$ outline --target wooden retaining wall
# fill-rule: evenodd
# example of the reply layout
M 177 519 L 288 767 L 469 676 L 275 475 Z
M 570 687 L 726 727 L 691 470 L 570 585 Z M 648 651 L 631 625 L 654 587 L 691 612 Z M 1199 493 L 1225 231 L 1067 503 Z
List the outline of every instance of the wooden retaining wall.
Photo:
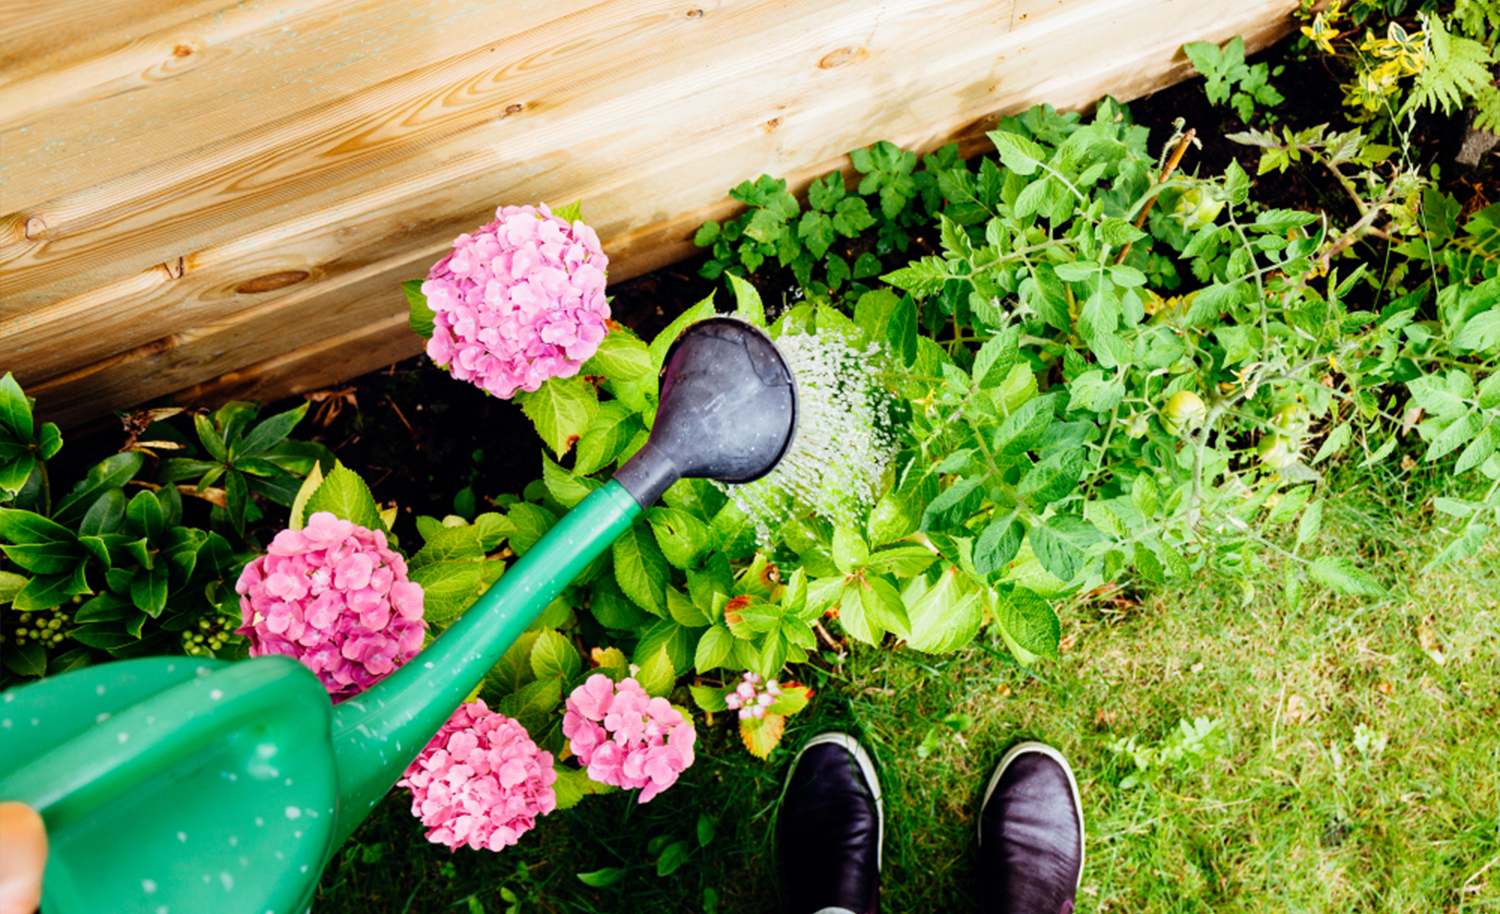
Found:
M 199 402 L 306 392 L 419 352 L 397 283 L 423 274 L 458 234 L 489 219 L 498 203 L 568 202 L 580 197 L 611 258 L 611 280 L 627 278 L 690 254 L 696 225 L 731 213 L 727 188 L 766 172 L 804 183 L 846 163 L 846 151 L 883 139 L 926 150 L 957 138 L 976 152 L 997 117 L 1042 102 L 1079 109 L 1107 94 L 1133 99 L 1191 74 L 1179 46 L 1243 34 L 1254 49 L 1286 34 L 1297 0 L 246 0 L 4 0 L 0 44 L 0 371 L 13 370 L 48 419 L 69 425 L 176 391 Z

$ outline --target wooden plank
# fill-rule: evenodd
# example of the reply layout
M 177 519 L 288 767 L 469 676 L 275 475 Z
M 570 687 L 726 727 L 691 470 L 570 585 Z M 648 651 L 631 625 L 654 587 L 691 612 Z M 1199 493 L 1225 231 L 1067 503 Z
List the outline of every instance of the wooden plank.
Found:
M 655 154 L 664 144 L 735 124 L 739 110 L 764 111 L 757 123 L 775 119 L 767 89 L 786 94 L 780 108 L 795 104 L 798 95 L 863 93 L 865 77 L 884 61 L 901 73 L 901 61 L 945 55 L 944 63 L 986 60 L 986 43 L 1009 27 L 1008 2 L 996 16 L 994 0 L 952 0 L 952 18 L 931 16 L 930 0 L 904 0 L 873 7 L 864 0 L 727 3 L 721 15 L 690 17 L 660 2 L 623 4 L 638 12 L 626 20 L 604 5 L 287 117 L 0 218 L 0 263 L 10 287 L 6 314 L 54 301 L 292 216 L 327 206 L 377 177 L 382 183 L 425 174 L 465 157 L 470 167 L 489 169 L 559 156 L 576 159 L 576 149 L 596 145 L 596 131 L 612 131 L 624 142 L 612 161 L 625 164 Z M 758 78 L 768 64 L 784 71 L 783 86 L 768 86 Z M 713 33 L 704 37 L 698 23 L 717 19 Z M 899 97 L 900 84 L 891 79 L 883 95 Z M 786 165 L 781 157 L 759 163 L 763 169 Z M 643 116 L 656 130 L 642 130 Z
M 328 383 L 371 366 L 339 368 L 327 341 L 356 335 L 371 352 L 410 352 L 416 344 L 400 319 L 405 307 L 396 286 L 436 259 L 456 233 L 488 219 L 494 202 L 567 201 L 580 194 L 611 255 L 613 282 L 692 252 L 690 234 L 703 219 L 728 216 L 727 187 L 763 172 L 790 176 L 798 186 L 832 168 L 847 167 L 844 151 L 884 138 L 925 150 L 957 137 L 973 152 L 998 113 L 1022 110 L 1037 101 L 1082 108 L 1107 90 L 1131 98 L 1183 73 L 1179 44 L 1201 38 L 1219 41 L 1244 31 L 1253 48 L 1285 31 L 1292 0 L 1253 0 L 1227 16 L 1217 4 L 1176 0 L 1073 0 L 1057 10 L 1033 0 L 1000 6 L 965 0 L 970 19 L 932 16 L 930 2 L 818 4 L 819 30 L 795 18 L 768 24 L 758 17 L 765 6 L 801 13 L 808 3 L 746 3 L 707 7 L 729 21 L 720 44 L 642 48 L 608 88 L 582 77 L 524 115 L 425 135 L 425 143 L 402 145 L 407 127 L 430 128 L 422 105 L 372 119 L 401 150 L 317 172 L 322 183 L 297 184 L 288 156 L 309 172 L 342 153 L 334 138 L 368 137 L 325 115 L 267 167 L 250 145 L 239 147 L 250 163 L 224 153 L 225 168 L 248 168 L 211 198 L 165 171 L 182 224 L 149 240 L 146 251 L 182 253 L 141 264 L 136 249 L 112 250 L 94 279 L 67 285 L 107 244 L 68 248 L 69 237 L 47 238 L 73 272 L 33 290 L 73 293 L 47 303 L 12 293 L 13 271 L 0 272 L 7 294 L 0 316 L 7 363 L 39 396 L 40 408 L 69 423 L 175 391 L 285 390 L 301 370 Z M 244 191 L 220 224 L 194 222 L 187 200 L 230 198 Z M 398 96 L 429 75 L 404 75 L 385 88 Z M 582 59 L 552 45 L 546 65 L 575 64 Z M 545 89 L 546 66 L 510 73 Z M 100 224 L 100 237 L 141 243 L 111 224 Z M 1078 59 L 1087 47 L 1113 47 L 1112 55 Z M 612 50 L 641 29 L 622 26 Z M 1024 15 L 1029 25 L 1008 34 L 1012 18 Z M 427 81 L 424 99 L 450 83 Z M 435 109 L 432 123 L 460 113 Z M 349 98 L 345 114 L 370 100 Z M 660 71 L 688 75 L 662 81 Z

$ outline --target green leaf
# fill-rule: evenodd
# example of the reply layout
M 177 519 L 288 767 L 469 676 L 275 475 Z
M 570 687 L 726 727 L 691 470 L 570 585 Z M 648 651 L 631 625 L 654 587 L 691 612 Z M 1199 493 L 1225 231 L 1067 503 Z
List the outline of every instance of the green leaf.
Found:
M 1087 465 L 1088 453 L 1085 448 L 1070 448 L 1053 453 L 1027 471 L 1018 485 L 1017 493 L 1019 497 L 1033 500 L 1037 505 L 1045 505 L 1062 498 L 1072 492 L 1083 475 Z
M 972 555 L 973 566 L 980 575 L 988 576 L 1005 569 L 1015 557 L 1023 541 L 1026 531 L 1024 524 L 1018 519 L 1016 510 L 1003 514 L 998 514 L 987 526 L 975 544 Z
M 450 624 L 464 612 L 478 596 L 484 568 L 481 561 L 436 561 L 409 572 L 409 580 L 423 588 L 424 619 L 440 629 Z
M 30 402 L 11 372 L 7 372 L 0 379 L 0 437 L 28 446 L 32 443 L 34 431 L 33 418 Z
M 80 535 L 89 536 L 116 532 L 124 519 L 128 500 L 123 491 L 119 489 L 109 489 L 102 493 L 85 514 L 79 526 Z
M 645 655 L 639 649 L 636 655 L 639 669 L 635 676 L 636 680 L 647 693 L 653 697 L 665 697 L 671 690 L 676 680 L 677 673 L 667 647 L 659 646 Z
M 495 705 L 494 710 L 521 723 L 529 733 L 542 733 L 546 728 L 550 718 L 562 699 L 563 681 L 556 679 L 545 679 L 530 683 L 514 693 L 503 698 Z
M 1485 427 L 1483 418 L 1479 414 L 1470 413 L 1453 422 L 1433 439 L 1424 457 L 1426 463 L 1436 460 L 1466 444 Z
M 1297 540 L 1299 546 L 1311 541 L 1316 537 L 1321 527 L 1324 502 L 1320 500 L 1311 504 L 1303 514 L 1299 522 Z
M 1055 659 L 1059 656 L 1060 634 L 1060 622 L 1048 602 L 1031 590 L 1021 587 L 1005 589 L 997 594 L 995 617 L 1008 645 L 1023 664 L 1029 664 L 1039 657 Z
M 569 204 L 556 208 L 551 209 L 552 215 L 571 223 L 582 221 L 582 203 L 581 198 Z
M 667 586 L 666 591 L 666 603 L 670 617 L 681 625 L 691 628 L 701 628 L 711 625 L 714 621 L 705 610 L 675 587 Z
M 598 408 L 597 390 L 581 374 L 572 378 L 553 377 L 544 382 L 537 391 L 517 393 L 516 399 L 523 411 L 532 421 L 539 435 L 560 460 L 584 434 L 593 420 Z
M 1387 590 L 1349 559 L 1334 557 L 1322 557 L 1314 560 L 1308 570 L 1311 577 L 1326 586 L 1343 593 L 1352 595 L 1378 597 L 1387 595 Z
M 592 357 L 586 362 L 580 371 L 580 375 L 602 375 L 612 381 L 629 383 L 650 380 L 656 372 L 647 345 L 628 331 L 616 330 L 607 334 Z
M 7 571 L 0 570 L 0 605 L 12 602 L 29 579 L 22 575 Z
M 735 314 L 745 319 L 756 326 L 764 328 L 766 324 L 765 310 L 758 292 L 752 284 L 739 276 L 731 273 L 728 277 L 737 303 Z M 816 215 L 809 211 L 808 216 Z M 830 226 L 830 243 L 832 238 Z M 815 256 L 822 255 L 815 252 Z M 822 217 L 826 223 L 826 217 Z
M 550 495 L 565 507 L 570 509 L 574 507 L 601 485 L 597 481 L 584 477 L 576 476 L 556 463 L 543 452 L 543 480 Z
M 426 298 L 421 292 L 422 278 L 401 282 L 401 288 L 406 297 L 409 307 L 409 325 L 413 332 L 423 339 L 430 339 L 434 332 L 436 313 L 428 306 Z
M 1047 159 L 1047 154 L 1039 145 L 1024 136 L 1006 131 L 991 131 L 986 135 L 994 144 L 1003 164 L 1008 169 L 1024 176 L 1028 176 L 1036 172 Z
M 336 462 L 333 470 L 311 496 L 306 500 L 305 515 L 309 520 L 316 513 L 325 511 L 333 513 L 337 517 L 371 530 L 385 530 L 378 507 L 369 488 L 360 476 L 347 468 L 340 462 Z
M 662 853 L 657 864 L 657 876 L 662 877 L 669 876 L 680 868 L 690 857 L 692 849 L 688 841 L 677 841 L 668 845 Z
M 693 666 L 700 674 L 721 666 L 728 660 L 733 649 L 735 638 L 723 623 L 717 623 L 705 631 L 700 639 L 696 649 Z
M 36 457 L 29 449 L 17 451 L 16 456 L 6 459 L 0 456 L 0 490 L 9 497 L 18 494 L 26 485 L 27 481 L 33 474 L 38 464 Z
M 707 525 L 689 512 L 675 508 L 656 506 L 646 511 L 646 517 L 666 560 L 675 567 L 685 569 L 695 567 L 708 549 L 710 544 L 710 531 Z
M 580 674 L 582 661 L 578 652 L 568 639 L 554 630 L 548 629 L 541 632 L 536 640 L 530 655 L 530 663 L 537 679 L 558 678 L 567 683 Z
M 39 677 L 45 675 L 47 658 L 45 648 L 38 641 L 30 641 L 17 647 L 9 647 L 3 653 L 4 666 L 13 673 L 22 676 L 34 676 Z M 7 372 L 6 379 L 11 376 Z
M 978 389 L 987 389 L 999 386 L 1009 374 L 1019 359 L 1020 326 L 1013 326 L 1002 331 L 984 343 L 976 354 L 971 378 Z
M 709 296 L 673 320 L 656 338 L 648 347 L 653 372 L 660 371 L 664 364 L 667 352 L 680 334 L 693 324 L 716 314 L 712 293 Z
M 301 405 L 260 422 L 233 448 L 235 459 L 256 457 L 286 438 L 305 415 L 310 406 L 311 401 L 304 401 Z
M 907 368 L 914 364 L 917 354 L 917 326 L 918 320 L 916 304 L 911 295 L 904 295 L 893 310 L 887 329 L 886 339 L 893 352 Z
M 58 606 L 69 600 L 72 595 L 70 591 L 73 583 L 73 575 L 71 574 L 41 575 L 31 578 L 17 593 L 12 602 L 13 609 L 19 612 L 38 612 Z
M 1496 450 L 1500 443 L 1500 430 L 1491 424 L 1467 446 L 1459 458 L 1455 466 L 1455 473 L 1463 473 L 1484 463 Z
M 72 543 L 76 541 L 76 536 L 71 530 L 38 514 L 18 509 L 8 508 L 0 508 L 0 538 L 19 545 L 54 543 Z
M 122 487 L 140 471 L 146 458 L 138 452 L 126 452 L 113 455 L 97 464 L 89 470 L 85 479 L 75 484 L 71 492 L 59 502 L 52 516 L 63 525 L 76 525 L 105 489 Z
M 606 868 L 590 872 L 576 874 L 578 879 L 586 885 L 598 888 L 607 887 L 614 884 L 624 877 L 629 870 L 623 868 Z
M 306 522 L 306 506 L 309 499 L 323 483 L 324 479 L 320 466 L 315 463 L 301 484 L 290 508 L 289 528 L 293 530 L 302 530 Z
M 1061 514 L 1047 519 L 1046 523 L 1031 528 L 1029 536 L 1035 556 L 1045 569 L 1064 582 L 1072 581 L 1081 569 L 1086 550 L 1096 543 L 1104 541 L 1105 537 L 1090 523 L 1077 515 Z
M 42 575 L 70 573 L 75 566 L 88 555 L 83 547 L 76 539 L 72 541 L 56 541 L 37 543 L 0 545 L 0 549 L 16 565 L 33 574 Z
M 168 579 L 169 569 L 166 564 L 158 564 L 148 571 L 143 569 L 133 577 L 130 587 L 130 596 L 135 606 L 152 618 L 157 618 L 165 607 L 168 593 Z
M 851 574 L 869 558 L 869 548 L 857 531 L 843 525 L 835 527 L 832 543 L 832 558 L 839 571 L 845 574 Z
M 940 493 L 924 510 L 920 527 L 921 531 L 928 531 L 949 529 L 965 522 L 982 504 L 985 496 L 984 479 L 979 476 L 961 479 Z
M 665 590 L 668 579 L 668 564 L 659 547 L 649 525 L 638 521 L 623 533 L 612 545 L 615 578 L 622 592 L 641 608 L 659 617 L 666 615 Z
M 126 527 L 137 536 L 143 537 L 153 543 L 161 539 L 166 529 L 166 518 L 159 501 L 151 491 L 139 491 L 129 502 L 126 509 Z
M 941 573 L 936 582 L 913 600 L 908 590 L 909 646 L 917 650 L 932 653 L 945 653 L 967 644 L 979 630 L 983 613 L 979 592 L 966 583 L 968 579 L 957 566 L 950 566 Z
M 699 814 L 696 831 L 699 847 L 706 847 L 712 842 L 715 836 L 716 826 L 714 819 L 704 813 Z

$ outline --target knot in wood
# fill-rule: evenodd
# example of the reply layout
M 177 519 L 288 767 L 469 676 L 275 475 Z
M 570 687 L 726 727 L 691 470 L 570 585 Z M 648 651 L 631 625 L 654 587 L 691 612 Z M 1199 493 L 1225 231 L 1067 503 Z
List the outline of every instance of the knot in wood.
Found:
M 865 56 L 864 48 L 844 47 L 827 53 L 817 64 L 820 69 L 832 69 L 855 62 Z
M 302 270 L 292 270 L 269 274 L 246 281 L 236 288 L 236 293 L 247 294 L 258 294 L 278 290 L 301 282 L 309 277 L 310 273 Z
M 517 103 L 509 105 L 505 108 L 502 117 L 508 117 L 512 115 L 520 113 L 524 110 L 525 106 L 521 104 Z
M 691 8 L 686 11 L 687 18 L 694 19 L 704 17 L 704 10 L 697 8 Z
M 24 222 L 24 235 L 27 240 L 39 240 L 45 238 L 48 232 L 49 227 L 42 216 L 38 215 L 33 215 L 26 218 Z

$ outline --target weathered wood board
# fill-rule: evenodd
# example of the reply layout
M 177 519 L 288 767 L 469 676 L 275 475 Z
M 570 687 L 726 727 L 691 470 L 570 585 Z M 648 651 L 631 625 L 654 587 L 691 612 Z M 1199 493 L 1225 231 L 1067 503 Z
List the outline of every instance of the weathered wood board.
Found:
M 421 275 L 458 233 L 489 220 L 497 204 L 584 201 L 619 281 L 688 255 L 696 225 L 732 212 L 727 188 L 767 172 L 798 185 L 847 162 L 846 151 L 884 139 L 925 151 L 957 138 L 975 152 L 998 116 L 1041 102 L 1080 109 L 1104 95 L 1135 98 L 1189 75 L 1181 44 L 1244 35 L 1253 49 L 1286 34 L 1297 0 L 493 0 L 5 0 L 0 21 L 0 371 L 13 370 L 48 419 L 67 425 L 177 391 L 204 403 L 233 396 L 267 398 L 318 388 L 420 351 L 405 324 L 399 281 Z

